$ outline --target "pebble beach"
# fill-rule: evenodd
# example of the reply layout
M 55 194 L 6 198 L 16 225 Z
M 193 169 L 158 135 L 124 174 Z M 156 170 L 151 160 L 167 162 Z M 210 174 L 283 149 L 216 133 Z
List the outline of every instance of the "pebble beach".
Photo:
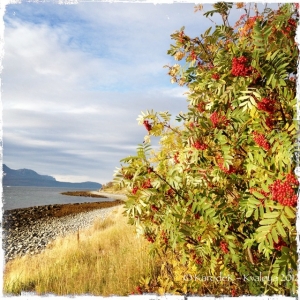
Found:
M 68 234 L 76 232 L 84 228 L 91 226 L 96 218 L 105 219 L 116 206 L 123 204 L 122 198 L 126 196 L 120 197 L 117 195 L 118 200 L 106 202 L 106 201 L 89 203 L 61 204 L 40 206 L 18 209 L 6 210 L 3 214 L 2 233 L 3 245 L 5 261 L 11 260 L 18 256 L 22 256 L 26 254 L 34 255 L 40 252 L 52 241 L 58 237 L 62 237 Z

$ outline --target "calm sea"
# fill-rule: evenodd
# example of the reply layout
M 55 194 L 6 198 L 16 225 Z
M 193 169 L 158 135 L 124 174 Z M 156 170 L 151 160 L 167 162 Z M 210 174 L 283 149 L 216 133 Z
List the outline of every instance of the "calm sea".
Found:
M 42 205 L 59 204 L 77 203 L 92 202 L 107 201 L 113 199 L 107 198 L 94 198 L 90 197 L 68 196 L 62 195 L 59 193 L 69 191 L 83 190 L 85 189 L 60 188 L 46 187 L 42 187 L 12 186 L 10 187 L 4 186 L 2 195 L 3 209 L 5 210 L 19 208 L 23 208 Z

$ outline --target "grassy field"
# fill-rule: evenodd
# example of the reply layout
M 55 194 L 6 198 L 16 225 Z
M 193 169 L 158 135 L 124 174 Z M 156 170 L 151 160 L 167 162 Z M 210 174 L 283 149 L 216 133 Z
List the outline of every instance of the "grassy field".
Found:
M 4 272 L 4 294 L 18 294 L 22 291 L 33 291 L 39 294 L 52 293 L 59 295 L 72 295 L 89 294 L 106 296 L 113 295 L 127 295 L 132 293 L 139 284 L 139 278 L 155 273 L 155 263 L 148 253 L 148 243 L 142 238 L 136 235 L 133 227 L 127 224 L 127 220 L 122 214 L 123 206 L 118 206 L 109 217 L 104 220 L 97 220 L 92 227 L 83 230 L 76 234 L 55 240 L 47 249 L 38 255 L 21 257 L 7 263 Z

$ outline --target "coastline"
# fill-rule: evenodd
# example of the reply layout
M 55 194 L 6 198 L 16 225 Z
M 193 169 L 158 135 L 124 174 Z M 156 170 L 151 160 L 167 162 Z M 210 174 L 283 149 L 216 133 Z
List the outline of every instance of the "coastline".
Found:
M 107 197 L 110 198 L 119 199 L 125 201 L 127 198 L 127 196 L 123 194 L 115 194 L 107 192 L 97 191 L 90 191 L 90 193 L 101 196 L 105 198 Z
M 91 226 L 93 222 L 96 218 L 104 218 L 117 206 L 125 203 L 120 198 L 126 199 L 126 196 L 116 195 L 106 193 L 112 200 L 97 202 L 90 202 L 66 204 L 58 204 L 37 206 L 25 208 L 6 210 L 3 213 L 3 221 L 2 225 L 3 231 L 3 245 L 5 261 L 11 260 L 17 256 L 22 256 L 26 254 L 36 254 L 43 250 L 48 244 L 56 238 L 79 230 Z

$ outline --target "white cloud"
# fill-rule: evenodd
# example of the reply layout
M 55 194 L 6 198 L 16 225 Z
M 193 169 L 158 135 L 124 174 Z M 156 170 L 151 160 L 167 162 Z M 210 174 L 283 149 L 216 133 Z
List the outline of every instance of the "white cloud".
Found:
M 136 119 L 140 112 L 149 109 L 160 111 L 168 110 L 174 115 L 186 108 L 185 89 L 170 84 L 170 80 L 163 66 L 174 61 L 166 54 L 171 42 L 170 34 L 185 25 L 187 34 L 197 35 L 204 29 L 210 26 L 210 22 L 193 13 L 193 4 L 155 5 L 151 4 L 95 3 L 82 3 L 69 7 L 51 4 L 23 3 L 15 6 L 16 14 L 11 14 L 9 8 L 6 15 L 5 44 L 5 53 L 3 61 L 2 90 L 4 133 L 4 161 L 11 169 L 30 168 L 41 174 L 55 175 L 59 180 L 70 181 L 90 180 L 104 183 L 111 180 L 114 169 L 120 165 L 120 159 L 135 152 L 136 145 L 142 142 L 146 133 L 144 128 L 137 125 Z

